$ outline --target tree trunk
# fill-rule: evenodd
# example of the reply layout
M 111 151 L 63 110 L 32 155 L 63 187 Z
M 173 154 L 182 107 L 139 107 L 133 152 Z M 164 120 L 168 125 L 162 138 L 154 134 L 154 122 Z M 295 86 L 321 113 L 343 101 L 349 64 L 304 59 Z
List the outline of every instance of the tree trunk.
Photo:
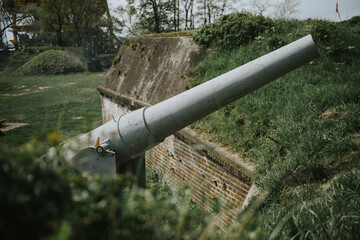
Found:
M 156 33 L 160 33 L 160 20 L 159 11 L 158 7 L 159 7 L 157 2 L 155 1 L 157 0 L 153 0 L 152 3 L 153 10 L 154 14 L 154 24 L 155 22 L 154 30 Z

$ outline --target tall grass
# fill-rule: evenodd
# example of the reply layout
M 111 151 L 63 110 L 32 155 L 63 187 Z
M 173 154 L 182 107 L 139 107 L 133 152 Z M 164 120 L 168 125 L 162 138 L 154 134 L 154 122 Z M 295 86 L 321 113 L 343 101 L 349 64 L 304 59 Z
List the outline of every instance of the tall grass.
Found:
M 322 53 L 320 58 L 284 76 L 272 83 L 264 87 L 192 125 L 193 128 L 208 134 L 209 138 L 221 143 L 237 152 L 241 153 L 256 164 L 260 184 L 267 185 L 262 180 L 273 174 L 274 169 L 280 166 L 283 174 L 293 170 L 298 166 L 303 164 L 309 166 L 339 164 L 348 153 L 359 150 L 359 145 L 351 139 L 351 134 L 359 132 L 359 95 L 360 83 L 359 58 L 352 58 L 351 64 L 333 61 L 320 46 Z M 222 49 L 213 50 L 207 59 L 197 66 L 191 73 L 193 86 L 197 85 L 267 53 L 271 50 L 270 37 L 266 38 L 258 37 L 256 41 L 230 52 Z M 305 23 L 295 21 L 290 23 L 279 38 L 284 44 L 292 41 L 303 35 L 310 33 Z M 280 21 L 277 26 L 281 28 L 284 23 Z M 296 29 L 295 33 L 290 29 Z
M 206 134 L 209 139 L 219 142 L 253 162 L 256 167 L 255 183 L 271 193 L 252 216 L 252 221 L 261 228 L 266 239 L 339 239 L 343 237 L 347 239 L 359 239 L 359 208 L 358 199 L 360 192 L 359 186 L 360 146 L 359 138 L 360 124 L 359 112 L 360 106 L 360 52 L 358 24 L 353 25 L 346 23 L 337 24 L 324 21 L 311 20 L 303 21 L 286 21 L 280 20 L 275 22 L 274 28 L 248 44 L 242 45 L 236 50 L 229 51 L 214 47 L 207 58 L 191 72 L 191 85 L 195 86 L 265 54 L 280 46 L 291 42 L 311 32 L 321 53 L 319 58 L 286 75 L 192 125 L 195 130 Z M 247 231 L 255 230 L 252 224 Z

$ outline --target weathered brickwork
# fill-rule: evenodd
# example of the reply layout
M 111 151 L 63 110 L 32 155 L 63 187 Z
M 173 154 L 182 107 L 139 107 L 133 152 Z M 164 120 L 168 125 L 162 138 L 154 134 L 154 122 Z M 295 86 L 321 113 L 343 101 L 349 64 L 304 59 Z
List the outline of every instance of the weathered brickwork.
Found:
M 171 188 L 176 191 L 182 184 L 187 184 L 192 194 L 193 201 L 197 202 L 204 207 L 204 209 L 209 210 L 218 204 L 222 206 L 224 210 L 219 220 L 225 225 L 234 220 L 239 212 L 247 196 L 251 183 L 252 176 L 247 169 L 245 172 L 242 167 L 233 162 L 235 160 L 222 160 L 218 157 L 219 153 L 204 149 L 198 142 L 203 140 L 195 141 L 181 133 L 177 133 L 166 138 L 163 142 L 146 152 L 146 166 L 154 169 Z M 106 97 L 102 96 L 103 118 L 104 122 L 110 121 L 113 117 L 126 113 L 131 106 L 122 105 L 115 102 Z
M 224 221 L 234 220 L 246 197 L 250 187 L 251 183 L 238 178 L 217 164 L 210 158 L 194 149 L 192 146 L 173 135 L 164 140 L 162 143 L 152 149 L 147 151 L 146 156 L 146 164 L 153 169 L 175 190 L 184 183 L 188 185 L 192 192 L 192 196 L 193 200 L 201 204 L 205 209 L 209 210 L 214 207 L 219 203 L 224 207 L 226 214 Z

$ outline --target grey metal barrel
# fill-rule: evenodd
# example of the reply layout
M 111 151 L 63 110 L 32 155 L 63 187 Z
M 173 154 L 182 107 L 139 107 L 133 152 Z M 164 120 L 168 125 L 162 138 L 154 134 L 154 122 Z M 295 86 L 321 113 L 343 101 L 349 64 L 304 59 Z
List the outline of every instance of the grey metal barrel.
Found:
M 283 75 L 316 58 L 319 54 L 311 34 L 296 41 L 233 70 L 215 78 L 207 82 L 150 107 L 138 110 L 119 119 L 119 130 L 121 137 L 118 141 L 118 146 L 125 149 L 132 158 L 137 154 L 141 153 L 149 146 L 157 143 L 166 137 L 234 101 L 259 88 Z
M 283 75 L 316 58 L 320 54 L 310 34 L 296 41 L 209 81 L 150 107 L 140 109 L 117 118 L 105 124 L 85 135 L 79 137 L 65 147 L 65 158 L 76 163 L 80 171 L 88 169 L 90 165 L 94 168 L 94 163 L 99 165 L 100 173 L 115 173 L 114 167 L 104 167 L 106 160 L 109 166 L 116 164 L 117 171 L 126 163 L 139 157 L 144 151 L 160 142 L 166 137 L 215 111 L 224 106 L 250 93 Z M 77 152 L 79 147 L 93 145 L 98 137 L 106 140 L 97 148 L 91 148 Z M 116 160 L 114 158 L 103 146 L 115 152 Z M 96 154 L 95 160 L 89 160 L 88 154 Z M 105 161 L 98 163 L 98 159 L 100 155 L 104 156 Z

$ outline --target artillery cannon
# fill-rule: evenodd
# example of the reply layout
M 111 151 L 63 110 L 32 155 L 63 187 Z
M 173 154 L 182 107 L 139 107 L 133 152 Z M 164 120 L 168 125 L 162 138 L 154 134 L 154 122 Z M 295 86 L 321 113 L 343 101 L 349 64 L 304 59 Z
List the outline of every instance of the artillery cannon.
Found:
M 145 186 L 145 161 L 141 157 L 145 151 L 161 142 L 168 136 L 230 103 L 250 93 L 281 76 L 316 58 L 320 54 L 310 34 L 296 41 L 237 68 L 191 89 L 150 107 L 146 107 L 118 117 L 84 135 L 77 137 L 66 143 L 62 147 L 66 161 L 74 168 L 81 172 L 87 171 L 91 174 L 96 174 L 100 175 L 122 173 L 130 171 L 140 176 L 139 181 L 140 186 Z M 104 139 L 100 143 L 99 139 Z

